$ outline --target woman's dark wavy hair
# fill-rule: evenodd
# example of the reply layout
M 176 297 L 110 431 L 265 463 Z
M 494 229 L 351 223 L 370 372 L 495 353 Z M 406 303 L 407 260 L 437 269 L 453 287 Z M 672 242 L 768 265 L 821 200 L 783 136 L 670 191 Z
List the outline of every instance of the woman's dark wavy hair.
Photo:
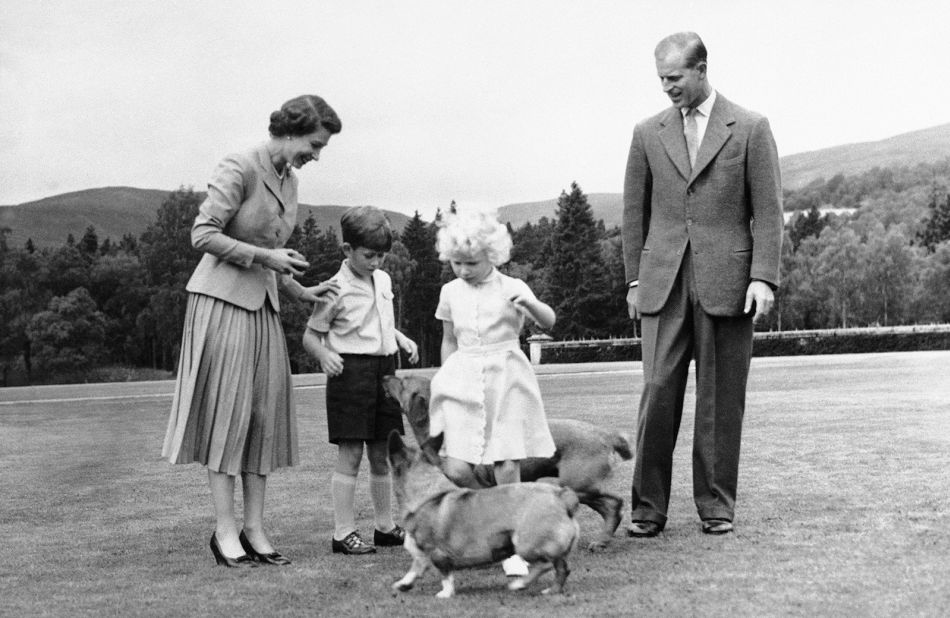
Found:
M 339 133 L 342 129 L 342 123 L 335 111 L 321 97 L 314 95 L 301 95 L 284 103 L 280 109 L 271 114 L 270 118 L 269 133 L 275 137 L 293 136 L 293 137 L 310 134 L 322 127 L 332 134 Z

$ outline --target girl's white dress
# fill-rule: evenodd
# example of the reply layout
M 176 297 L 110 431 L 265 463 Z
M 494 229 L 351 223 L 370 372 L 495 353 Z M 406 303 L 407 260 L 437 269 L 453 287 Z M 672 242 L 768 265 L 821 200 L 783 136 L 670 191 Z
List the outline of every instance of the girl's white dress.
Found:
M 504 275 L 493 268 L 492 274 L 474 286 L 458 278 L 442 286 L 436 318 L 452 323 L 458 347 L 436 374 L 431 382 L 430 435 L 444 433 L 445 455 L 476 464 L 531 457 L 549 457 L 554 454 L 555 446 L 548 427 L 536 376 L 518 341 L 525 317 L 509 299 L 518 294 L 533 297 L 531 290 L 524 281 Z

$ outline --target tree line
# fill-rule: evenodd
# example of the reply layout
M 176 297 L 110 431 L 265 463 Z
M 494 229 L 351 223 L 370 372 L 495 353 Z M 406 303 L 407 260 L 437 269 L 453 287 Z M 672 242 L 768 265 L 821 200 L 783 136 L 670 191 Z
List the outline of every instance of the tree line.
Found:
M 93 379 L 101 367 L 150 368 L 172 372 L 177 364 L 186 299 L 185 284 L 201 255 L 190 244 L 190 229 L 203 195 L 183 187 L 169 194 L 142 236 L 100 239 L 91 225 L 77 241 L 71 234 L 59 248 L 10 247 L 6 230 L 0 229 L 0 361 L 5 385 L 10 372 L 28 382 L 55 379 Z M 758 329 L 779 330 L 950 322 L 950 160 L 936 164 L 873 170 L 859 175 L 816 180 L 802 189 L 785 193 L 786 210 L 799 209 L 786 224 L 777 308 Z M 620 230 L 595 220 L 585 194 L 575 182 L 559 196 L 556 215 L 510 230 L 515 244 L 510 261 L 501 270 L 526 281 L 535 293 L 554 308 L 559 320 L 550 334 L 557 339 L 628 337 L 637 335 L 637 324 L 627 318 Z M 442 212 L 429 223 L 416 212 L 398 236 L 384 266 L 393 279 L 397 326 L 420 345 L 421 366 L 438 365 L 442 325 L 433 317 L 441 286 L 452 277 L 450 268 L 438 260 L 434 242 Z M 300 251 L 311 265 L 300 281 L 308 286 L 331 277 L 339 267 L 343 254 L 334 228 L 319 230 L 312 216 L 296 227 L 287 245 Z M 281 316 L 295 373 L 319 369 L 300 343 L 310 308 L 282 297 Z M 821 214 L 829 207 L 853 208 L 851 214 Z

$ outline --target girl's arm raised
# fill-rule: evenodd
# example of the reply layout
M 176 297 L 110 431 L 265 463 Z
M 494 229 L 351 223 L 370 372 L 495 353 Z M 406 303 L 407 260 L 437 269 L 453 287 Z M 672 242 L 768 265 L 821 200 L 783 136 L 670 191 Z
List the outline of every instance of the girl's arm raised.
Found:
M 520 310 L 530 317 L 543 329 L 548 330 L 554 326 L 556 319 L 556 315 L 554 311 L 550 306 L 534 297 L 533 295 L 529 296 L 525 294 L 518 294 L 510 298 L 510 301 Z

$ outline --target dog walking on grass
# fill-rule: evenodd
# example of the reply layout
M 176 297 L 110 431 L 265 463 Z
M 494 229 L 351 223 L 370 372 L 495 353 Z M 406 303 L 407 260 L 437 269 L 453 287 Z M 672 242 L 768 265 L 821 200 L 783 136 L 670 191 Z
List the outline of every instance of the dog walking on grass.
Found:
M 623 499 L 609 492 L 607 485 L 613 470 L 619 461 L 632 459 L 632 453 L 627 439 L 618 432 L 573 419 L 548 419 L 548 425 L 556 447 L 555 456 L 548 458 L 528 458 L 520 462 L 520 476 L 522 481 L 536 481 L 540 479 L 549 479 L 574 491 L 580 502 L 595 510 L 604 520 L 602 531 L 588 546 L 589 551 L 604 549 L 621 522 Z M 409 423 L 418 445 L 425 444 L 430 438 L 429 412 L 430 380 L 422 376 L 387 376 L 382 383 L 388 395 L 398 401 Z M 496 485 L 492 466 L 480 465 L 475 467 L 475 476 L 482 486 L 491 487 Z
M 406 535 L 404 545 L 413 558 L 412 566 L 403 578 L 393 584 L 395 590 L 408 591 L 429 566 L 434 566 L 442 578 L 442 588 L 436 597 L 449 598 L 455 594 L 454 570 L 495 563 L 516 554 L 529 563 L 529 574 L 508 584 L 510 590 L 520 590 L 529 586 L 541 575 L 554 568 L 555 584 L 542 592 L 562 593 L 569 571 L 566 558 L 576 544 L 580 530 L 574 517 L 579 501 L 572 489 L 541 483 L 518 483 L 477 490 L 457 488 L 442 474 L 438 452 L 442 442 L 441 435 L 425 442 L 419 450 L 407 445 L 395 430 L 388 437 L 388 455 L 399 512 Z

